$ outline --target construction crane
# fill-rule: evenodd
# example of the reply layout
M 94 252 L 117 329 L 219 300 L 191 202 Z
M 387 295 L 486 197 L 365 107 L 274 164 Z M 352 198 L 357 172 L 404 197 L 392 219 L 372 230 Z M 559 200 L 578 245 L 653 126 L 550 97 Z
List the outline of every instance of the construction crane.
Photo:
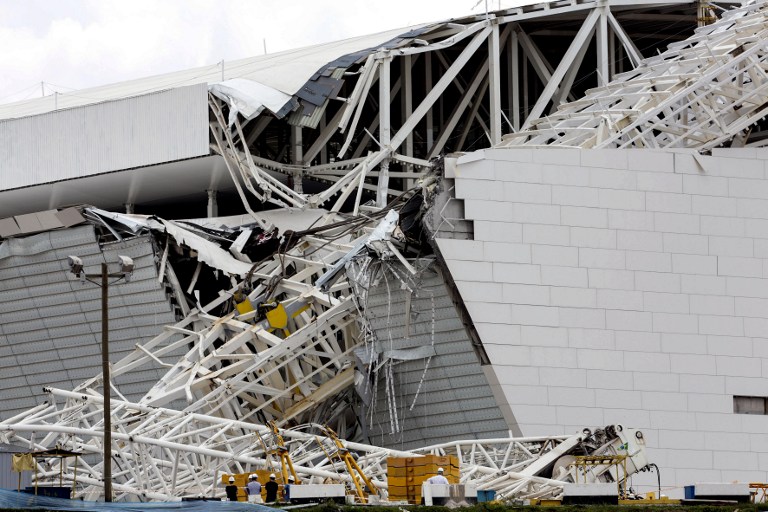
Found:
M 332 440 L 336 447 L 336 451 L 331 456 L 337 458 L 344 463 L 351 480 L 355 487 L 357 496 L 362 503 L 367 503 L 368 497 L 363 487 L 360 482 L 361 481 L 368 490 L 369 493 L 376 493 L 376 488 L 372 482 L 363 472 L 350 452 L 332 429 L 326 425 L 323 428 L 328 438 Z
M 281 466 L 281 473 L 283 482 L 287 482 L 289 474 L 292 475 L 296 483 L 299 483 L 295 469 L 291 458 L 282 436 L 280 433 L 279 429 L 274 421 L 269 421 L 267 424 L 271 429 L 275 437 L 277 447 L 275 451 L 279 458 Z

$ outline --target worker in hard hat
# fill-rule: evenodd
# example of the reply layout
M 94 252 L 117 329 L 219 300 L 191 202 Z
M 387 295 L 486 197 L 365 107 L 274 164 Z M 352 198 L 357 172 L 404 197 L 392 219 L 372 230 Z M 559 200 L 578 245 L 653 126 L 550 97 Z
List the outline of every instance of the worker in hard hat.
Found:
M 437 475 L 431 477 L 426 481 L 430 484 L 443 484 L 448 485 L 446 484 L 450 484 L 444 475 L 444 470 L 441 466 L 437 470 Z
M 285 501 L 290 503 L 290 490 L 295 481 L 295 479 L 291 474 L 288 478 L 288 482 L 284 485 L 283 492 L 283 497 Z
M 226 494 L 228 501 L 238 501 L 238 488 L 235 484 L 235 478 L 231 475 L 228 480 L 229 484 L 225 488 Z
M 269 474 L 269 481 L 264 485 L 266 492 L 266 503 L 272 503 L 277 501 L 278 485 L 276 481 L 276 474 Z
M 263 503 L 261 495 L 262 486 L 259 482 L 256 474 L 250 474 L 250 480 L 246 486 L 246 492 L 248 496 L 248 503 Z

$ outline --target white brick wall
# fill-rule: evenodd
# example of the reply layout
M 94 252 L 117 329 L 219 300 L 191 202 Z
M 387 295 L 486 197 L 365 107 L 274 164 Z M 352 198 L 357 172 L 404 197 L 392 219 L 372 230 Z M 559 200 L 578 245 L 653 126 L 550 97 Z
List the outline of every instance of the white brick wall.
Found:
M 455 194 L 464 201 L 466 218 L 475 222 L 474 241 L 437 240 L 486 348 L 505 401 L 525 435 L 570 432 L 615 421 L 645 429 L 651 457 L 662 466 L 662 486 L 685 485 L 696 481 L 765 480 L 768 476 L 768 417 L 733 414 L 733 394 L 768 397 L 768 150 L 714 150 L 711 157 L 684 150 L 647 150 L 495 149 L 459 168 Z

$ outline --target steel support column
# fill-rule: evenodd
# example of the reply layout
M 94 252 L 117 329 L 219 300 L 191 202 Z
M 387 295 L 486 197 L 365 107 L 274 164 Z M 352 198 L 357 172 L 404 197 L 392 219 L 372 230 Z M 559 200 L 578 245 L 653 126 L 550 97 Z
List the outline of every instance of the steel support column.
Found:
M 582 25 L 562 59 L 527 118 L 525 123 L 522 129 L 527 129 L 531 122 L 542 115 L 547 105 L 552 99 L 554 94 L 561 84 L 563 78 L 570 68 L 572 62 L 575 58 L 583 45 L 588 44 L 591 35 L 598 18 L 602 13 L 598 10 L 592 10 Z
M 387 52 L 380 61 L 379 80 L 379 107 L 380 111 L 379 134 L 381 148 L 386 151 L 390 144 L 391 140 L 391 122 L 390 71 L 392 58 Z M 379 169 L 378 183 L 376 203 L 378 207 L 384 207 L 387 203 L 387 193 L 389 182 L 389 166 L 390 160 L 387 156 L 381 163 Z
M 610 82 L 611 78 L 609 67 L 609 63 L 611 59 L 608 47 L 608 10 L 608 6 L 601 6 L 596 9 L 599 13 L 599 17 L 596 24 L 596 41 L 597 63 L 598 81 L 599 85 L 605 85 Z
M 112 502 L 112 476 L 111 466 L 112 453 L 111 455 L 112 442 L 111 429 L 112 431 L 110 400 L 111 396 L 110 381 L 108 307 L 108 281 L 109 275 L 107 263 L 101 263 L 101 288 L 102 344 L 101 348 L 102 356 L 103 404 L 103 428 L 104 432 L 103 447 L 103 462 L 104 496 L 105 502 Z
M 510 108 L 513 127 L 516 132 L 520 127 L 520 84 L 519 45 L 518 36 L 516 31 L 512 30 L 509 37 L 507 59 L 508 57 L 508 79 L 509 95 L 511 104 Z
M 491 19 L 491 31 L 488 42 L 489 60 L 489 98 L 490 120 L 490 131 L 491 145 L 497 145 L 501 140 L 501 114 L 500 71 L 501 73 L 500 58 L 499 29 L 498 19 Z

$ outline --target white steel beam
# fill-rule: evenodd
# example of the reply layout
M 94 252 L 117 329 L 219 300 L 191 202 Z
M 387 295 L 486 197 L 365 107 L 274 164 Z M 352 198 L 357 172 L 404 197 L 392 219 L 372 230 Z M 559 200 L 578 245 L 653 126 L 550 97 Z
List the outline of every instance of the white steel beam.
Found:
M 608 25 L 608 16 L 609 10 L 607 6 L 602 6 L 595 9 L 599 14 L 596 24 L 595 30 L 596 52 L 598 80 L 599 85 L 606 85 L 612 78 L 609 71 L 610 67 L 611 56 L 608 51 L 608 40 L 609 36 Z
M 631 62 L 634 67 L 639 67 L 643 57 L 632 40 L 623 28 L 610 10 L 607 13 L 608 21 L 614 33 L 619 39 Z
M 501 140 L 501 123 L 502 119 L 501 100 L 501 75 L 499 31 L 499 27 L 498 20 L 492 18 L 492 23 L 491 30 L 488 41 L 488 49 L 489 55 L 488 59 L 489 67 L 489 97 L 490 129 L 491 145 L 497 145 Z
M 520 130 L 520 112 L 521 108 L 520 95 L 520 82 L 519 43 L 517 30 L 513 29 L 510 33 L 508 47 L 508 72 L 509 96 L 511 104 L 511 114 L 514 131 Z
M 569 69 L 571 63 L 578 53 L 582 45 L 588 44 L 589 38 L 600 15 L 600 11 L 592 10 L 580 28 L 578 32 L 546 86 L 528 116 L 522 128 L 525 129 L 530 125 L 531 121 L 539 117 L 544 111 L 547 105 L 551 100 L 561 81 Z

